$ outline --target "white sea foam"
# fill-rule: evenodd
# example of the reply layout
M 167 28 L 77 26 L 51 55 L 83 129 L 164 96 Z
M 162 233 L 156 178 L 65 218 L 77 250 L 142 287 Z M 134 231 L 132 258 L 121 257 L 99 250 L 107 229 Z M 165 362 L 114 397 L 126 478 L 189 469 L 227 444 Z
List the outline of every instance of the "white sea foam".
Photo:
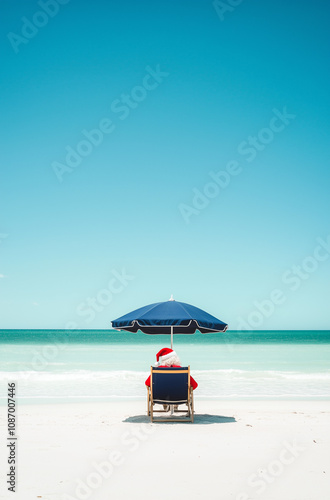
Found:
M 21 371 L 0 372 L 0 393 L 5 395 L 7 382 L 16 380 L 18 397 L 23 401 L 43 398 L 50 399 L 67 400 L 88 399 L 93 400 L 98 398 L 111 399 L 131 398 L 140 399 L 145 398 L 146 390 L 144 382 L 148 375 L 149 371 L 119 370 L 81 370 L 51 371 L 40 372 L 31 370 Z M 268 398 L 330 398 L 330 371 L 309 373 L 305 372 L 264 370 L 253 371 L 238 369 L 212 369 L 210 370 L 193 370 L 192 375 L 197 381 L 199 386 L 196 392 L 197 397 L 222 399 L 239 398 L 255 398 L 259 399 Z
M 76 370 L 71 370 L 59 372 L 48 372 L 44 371 L 28 370 L 29 371 L 7 372 L 0 372 L 0 380 L 22 380 L 26 379 L 38 381 L 70 381 L 99 380 L 107 380 L 111 379 L 126 380 L 139 380 L 144 377 L 147 377 L 149 372 L 142 372 L 126 370 L 102 371 Z
M 107 380 L 111 379 L 126 380 L 138 380 L 149 375 L 150 371 L 120 370 L 110 370 L 106 371 L 98 370 L 82 370 L 48 371 L 26 370 L 28 371 L 0 371 L 0 380 L 18 380 L 31 379 L 47 381 L 76 380 Z M 215 377 L 219 379 L 223 378 L 240 379 L 249 379 L 254 378 L 260 380 L 274 379 L 303 380 L 319 380 L 330 381 L 330 370 L 326 372 L 302 372 L 288 371 L 260 370 L 220 369 L 213 369 L 209 370 L 192 370 L 191 375 L 195 377 L 211 378 Z

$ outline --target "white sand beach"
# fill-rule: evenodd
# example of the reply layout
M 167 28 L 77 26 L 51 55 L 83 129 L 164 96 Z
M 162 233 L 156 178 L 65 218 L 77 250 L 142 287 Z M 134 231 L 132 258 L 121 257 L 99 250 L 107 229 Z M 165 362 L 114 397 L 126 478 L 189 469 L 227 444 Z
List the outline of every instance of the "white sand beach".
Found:
M 197 500 L 204 498 L 211 500 L 329 500 L 330 491 L 330 401 L 196 401 L 195 423 L 150 423 L 146 413 L 145 401 L 36 405 L 20 405 L 17 414 L 17 474 L 16 493 L 8 492 L 3 474 L 1 478 L 1 498 L 57 500 L 89 499 L 94 500 L 114 499 L 118 500 L 164 498 L 170 497 Z M 1 470 L 8 472 L 6 440 L 6 414 L 1 411 Z

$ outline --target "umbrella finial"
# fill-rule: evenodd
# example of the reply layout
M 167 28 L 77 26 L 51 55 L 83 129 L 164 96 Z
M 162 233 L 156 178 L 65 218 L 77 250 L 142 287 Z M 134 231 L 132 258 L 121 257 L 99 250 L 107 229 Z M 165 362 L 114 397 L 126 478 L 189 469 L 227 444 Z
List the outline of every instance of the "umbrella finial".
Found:
M 173 294 L 171 294 L 171 296 L 169 300 L 170 301 L 175 301 L 174 297 L 173 299 Z

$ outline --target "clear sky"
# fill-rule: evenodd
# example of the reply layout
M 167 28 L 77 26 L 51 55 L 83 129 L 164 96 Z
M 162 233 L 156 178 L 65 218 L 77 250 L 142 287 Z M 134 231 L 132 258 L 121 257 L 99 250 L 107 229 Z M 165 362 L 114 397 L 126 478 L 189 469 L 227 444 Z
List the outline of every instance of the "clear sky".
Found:
M 330 253 L 329 71 L 330 5 L 326 0 L 288 2 L 281 0 L 253 0 L 213 2 L 209 0 L 144 1 L 78 0 L 3 0 L 0 7 L 1 83 L 0 274 L 0 328 L 109 328 L 111 320 L 145 304 L 173 298 L 199 306 L 228 323 L 230 329 L 329 329 Z

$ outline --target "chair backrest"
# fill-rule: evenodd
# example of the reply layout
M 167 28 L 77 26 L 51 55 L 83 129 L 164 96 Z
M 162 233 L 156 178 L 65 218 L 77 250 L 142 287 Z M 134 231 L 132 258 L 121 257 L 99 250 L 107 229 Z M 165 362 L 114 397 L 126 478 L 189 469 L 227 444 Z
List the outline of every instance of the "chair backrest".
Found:
M 151 367 L 151 378 L 152 398 L 154 402 L 159 403 L 178 404 L 187 402 L 190 385 L 190 367 Z

